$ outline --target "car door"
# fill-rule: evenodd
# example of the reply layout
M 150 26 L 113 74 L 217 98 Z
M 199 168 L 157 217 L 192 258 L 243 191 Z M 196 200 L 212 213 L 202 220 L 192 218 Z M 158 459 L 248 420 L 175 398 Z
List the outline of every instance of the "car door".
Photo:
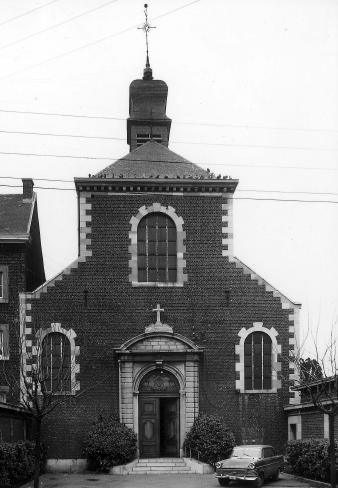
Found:
M 264 467 L 265 474 L 265 478 L 269 478 L 272 477 L 275 471 L 274 455 L 275 455 L 274 451 L 272 447 L 266 447 L 263 449 L 263 453 L 265 468 Z

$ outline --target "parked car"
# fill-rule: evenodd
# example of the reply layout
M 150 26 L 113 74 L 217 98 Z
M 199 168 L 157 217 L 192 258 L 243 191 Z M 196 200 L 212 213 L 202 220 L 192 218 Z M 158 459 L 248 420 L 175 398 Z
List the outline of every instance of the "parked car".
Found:
M 227 486 L 231 480 L 238 481 L 252 481 L 257 488 L 261 487 L 266 479 L 278 480 L 280 472 L 284 469 L 284 459 L 282 455 L 277 455 L 273 447 L 268 445 L 242 445 L 234 447 L 230 458 L 216 462 L 216 476 L 221 486 Z

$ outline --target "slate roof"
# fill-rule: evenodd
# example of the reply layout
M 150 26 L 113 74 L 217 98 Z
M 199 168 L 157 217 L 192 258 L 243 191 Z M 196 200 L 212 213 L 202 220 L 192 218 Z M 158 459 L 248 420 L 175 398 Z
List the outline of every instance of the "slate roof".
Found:
M 210 174 L 205 170 L 172 151 L 163 145 L 153 140 L 150 140 L 99 172 L 93 177 L 120 178 L 118 177 L 129 178 L 147 178 L 151 177 L 168 178 L 200 177 L 209 178 Z
M 25 201 L 24 202 L 22 194 L 8 194 L 4 195 L 0 195 L 0 240 L 4 241 L 17 240 L 24 240 L 28 239 L 30 230 L 31 218 L 35 202 L 35 198 Z

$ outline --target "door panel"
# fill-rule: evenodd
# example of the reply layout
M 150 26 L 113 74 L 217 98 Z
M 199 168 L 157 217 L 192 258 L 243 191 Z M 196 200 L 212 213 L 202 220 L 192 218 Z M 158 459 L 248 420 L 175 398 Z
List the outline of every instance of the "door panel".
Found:
M 178 410 L 178 398 L 161 398 L 160 403 L 160 452 L 162 457 L 174 456 L 172 457 L 178 456 L 178 417 L 179 419 Z
M 139 410 L 140 408 L 139 427 L 140 457 L 159 457 L 160 453 L 160 438 L 159 425 L 160 421 L 159 398 L 147 397 L 140 397 Z

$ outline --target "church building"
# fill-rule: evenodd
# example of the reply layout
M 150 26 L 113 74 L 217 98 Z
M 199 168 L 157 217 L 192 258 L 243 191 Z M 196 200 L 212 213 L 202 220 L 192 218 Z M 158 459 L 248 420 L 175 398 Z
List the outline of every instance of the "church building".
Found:
M 236 257 L 233 250 L 233 198 L 239 181 L 226 176 L 217 177 L 169 149 L 171 120 L 166 113 L 168 87 L 164 81 L 153 79 L 152 69 L 147 65 L 142 79 L 133 80 L 130 87 L 127 139 L 130 152 L 95 175 L 85 178 L 75 178 L 78 203 L 79 258 L 54 278 L 42 284 L 34 290 L 20 293 L 20 326 L 25 338 L 25 350 L 38 362 L 37 338 L 46 346 L 48 366 L 59 356 L 70 374 L 58 393 L 53 383 L 56 379 L 51 371 L 49 389 L 69 398 L 45 419 L 44 434 L 50 460 L 63 459 L 70 463 L 83 457 L 83 441 L 93 422 L 101 415 L 118 415 L 121 421 L 137 433 L 139 457 L 179 457 L 184 455 L 183 446 L 185 437 L 199 413 L 222 415 L 234 433 L 237 443 L 268 443 L 281 450 L 289 434 L 284 406 L 297 400 L 290 386 L 295 370 L 286 358 L 295 346 L 298 330 L 299 306 L 273 287 Z M 28 383 L 33 361 L 27 361 L 24 367 Z

